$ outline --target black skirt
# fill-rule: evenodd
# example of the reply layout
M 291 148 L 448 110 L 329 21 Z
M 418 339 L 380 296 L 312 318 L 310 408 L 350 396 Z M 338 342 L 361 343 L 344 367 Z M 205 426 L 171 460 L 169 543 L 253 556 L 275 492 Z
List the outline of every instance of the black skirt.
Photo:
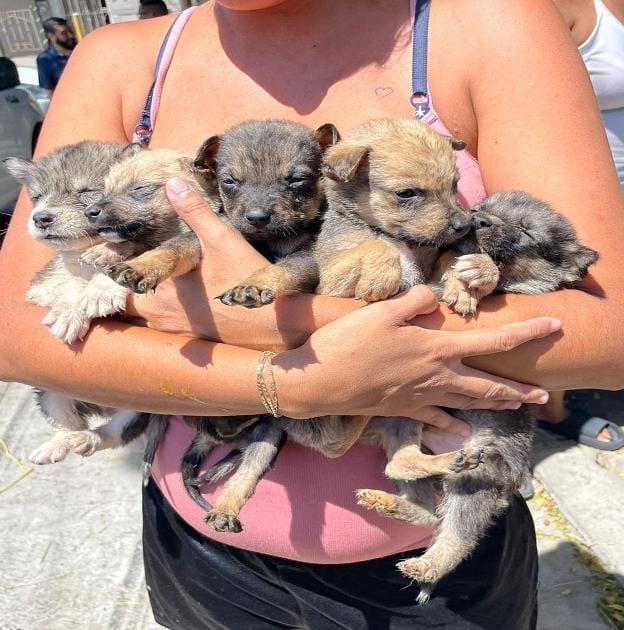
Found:
M 537 557 L 535 533 L 530 514 L 523 500 L 518 497 L 493 525 L 472 556 L 438 584 L 429 602 L 421 607 L 415 604 L 416 589 L 394 569 L 396 562 L 419 552 L 409 552 L 370 561 L 338 565 L 323 565 L 298 562 L 243 550 L 209 540 L 187 525 L 171 508 L 154 482 L 150 481 L 143 495 L 143 538 L 146 581 L 156 622 L 173 630 L 262 630 L 272 628 L 303 628 L 313 630 L 462 629 L 523 630 L 535 628 L 537 613 Z

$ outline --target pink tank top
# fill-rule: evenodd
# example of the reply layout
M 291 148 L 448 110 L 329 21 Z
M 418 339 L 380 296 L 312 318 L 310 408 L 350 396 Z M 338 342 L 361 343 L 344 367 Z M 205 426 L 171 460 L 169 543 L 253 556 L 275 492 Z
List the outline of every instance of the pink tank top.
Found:
M 385 459 L 382 450 L 358 443 L 339 459 L 328 459 L 311 450 L 287 441 L 272 468 L 259 483 L 255 493 L 243 509 L 240 516 L 245 529 L 239 534 L 218 533 L 207 527 L 203 520 L 205 513 L 186 493 L 180 473 L 180 461 L 196 432 L 177 416 L 171 418 L 168 429 L 153 462 L 152 476 L 167 500 L 181 518 L 206 537 L 240 548 L 304 562 L 333 564 L 364 561 L 427 546 L 432 536 L 432 529 L 416 527 L 369 512 L 357 506 L 354 496 L 356 489 L 369 488 L 393 492 L 393 485 L 383 474 Z M 426 77 L 426 38 L 428 1 L 420 1 L 416 10 L 412 0 L 412 15 L 414 19 L 414 51 L 413 102 L 417 117 L 440 133 L 450 135 L 438 117 L 427 94 Z M 140 122 L 135 129 L 135 140 L 147 145 L 157 114 L 160 95 L 166 72 L 182 29 L 193 8 L 181 14 L 171 27 L 158 59 L 154 82 Z M 457 167 L 459 172 L 458 199 L 469 208 L 484 198 L 485 191 L 477 162 L 466 151 L 457 154 Z M 223 486 L 222 481 L 204 488 L 202 495 L 213 505 Z M 214 451 L 203 464 L 202 473 L 231 450 L 223 447 Z

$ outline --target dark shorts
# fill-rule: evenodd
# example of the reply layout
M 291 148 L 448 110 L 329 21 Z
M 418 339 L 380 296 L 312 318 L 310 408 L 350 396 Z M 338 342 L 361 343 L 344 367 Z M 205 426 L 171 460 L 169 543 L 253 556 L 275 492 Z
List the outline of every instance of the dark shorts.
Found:
M 531 516 L 523 500 L 518 497 L 506 512 L 498 518 L 473 555 L 437 586 L 428 604 L 418 607 L 415 602 L 416 589 L 395 570 L 397 560 L 416 555 L 412 552 L 365 562 L 339 565 L 308 564 L 242 550 L 209 540 L 185 524 L 170 507 L 155 484 L 151 480 L 143 495 L 144 530 L 143 535 L 145 570 L 150 599 L 156 621 L 168 628 L 178 630 L 230 629 L 235 630 L 260 630 L 272 628 L 302 628 L 318 630 L 450 629 L 525 630 L 535 628 L 537 612 L 537 558 L 535 534 Z

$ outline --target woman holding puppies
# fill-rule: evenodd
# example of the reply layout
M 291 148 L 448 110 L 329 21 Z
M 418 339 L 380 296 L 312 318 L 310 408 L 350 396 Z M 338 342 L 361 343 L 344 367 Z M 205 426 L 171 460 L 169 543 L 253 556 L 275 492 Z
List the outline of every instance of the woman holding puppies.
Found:
M 151 147 L 172 147 L 193 156 L 202 140 L 245 119 L 288 118 L 314 128 L 328 121 L 346 130 L 370 118 L 426 113 L 426 99 L 410 99 L 413 58 L 422 60 L 426 50 L 430 113 L 423 120 L 465 141 L 469 149 L 458 158 L 459 192 L 469 204 L 498 189 L 522 189 L 546 201 L 573 222 L 581 240 L 601 253 L 585 290 L 562 291 L 540 297 L 512 296 L 490 298 L 482 305 L 478 319 L 468 323 L 437 305 L 426 288 L 366 308 L 354 301 L 302 296 L 254 311 L 226 307 L 210 299 L 264 263 L 262 257 L 223 224 L 178 179 L 168 185 L 170 200 L 203 241 L 204 256 L 200 269 L 134 301 L 133 314 L 147 321 L 147 328 L 108 320 L 95 326 L 78 352 L 59 343 L 40 325 L 41 311 L 24 303 L 25 288 L 50 254 L 22 237 L 31 206 L 23 196 L 2 251 L 4 309 L 0 378 L 30 383 L 98 403 L 162 413 L 232 415 L 262 412 L 255 376 L 259 350 L 284 350 L 272 360 L 281 413 L 297 418 L 336 413 L 411 416 L 432 425 L 428 443 L 439 452 L 453 449 L 467 429 L 438 407 L 510 408 L 522 401 L 545 402 L 544 390 L 514 382 L 537 383 L 545 389 L 624 387 L 618 366 L 624 353 L 621 267 L 624 220 L 619 189 L 586 75 L 556 10 L 547 2 L 433 1 L 429 23 L 413 34 L 409 1 L 217 0 L 192 12 L 184 26 L 171 30 L 178 47 L 167 51 L 168 70 L 152 118 Z M 532 628 L 535 622 L 536 552 L 529 516 L 519 500 L 498 520 L 474 556 L 438 587 L 427 606 L 415 606 L 415 594 L 393 569 L 399 553 L 424 546 L 432 533 L 357 511 L 352 492 L 357 487 L 384 488 L 382 453 L 358 445 L 333 462 L 288 444 L 245 510 L 246 533 L 218 536 L 202 527 L 198 509 L 184 499 L 176 468 L 193 432 L 174 420 L 156 459 L 155 478 L 144 493 L 146 576 L 157 621 L 170 628 L 375 627 Z M 128 143 L 144 105 L 158 51 L 173 16 L 138 23 L 114 25 L 95 32 L 78 46 L 57 90 L 38 148 L 40 154 L 86 138 Z M 546 314 L 553 317 L 509 324 Z

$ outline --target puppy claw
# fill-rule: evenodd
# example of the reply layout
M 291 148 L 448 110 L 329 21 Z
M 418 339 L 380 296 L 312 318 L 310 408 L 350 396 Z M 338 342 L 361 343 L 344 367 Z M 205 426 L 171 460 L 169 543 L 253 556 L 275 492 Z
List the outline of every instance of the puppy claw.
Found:
M 468 448 L 457 451 L 457 455 L 455 461 L 451 466 L 449 470 L 455 473 L 460 473 L 464 471 L 471 470 L 479 466 L 483 461 L 483 451 L 479 449 Z
M 218 512 L 213 509 L 208 513 L 204 519 L 207 525 L 216 531 L 220 532 L 239 533 L 243 531 L 243 527 L 239 519 L 234 515 Z
M 269 288 L 262 288 L 251 285 L 239 285 L 225 292 L 217 297 L 222 303 L 229 306 L 240 305 L 249 308 L 257 308 L 272 303 L 275 299 L 275 292 Z
M 110 265 L 103 269 L 104 273 L 120 285 L 138 294 L 144 294 L 151 290 L 155 290 L 160 280 L 159 276 L 155 273 L 142 273 L 134 268 L 129 264 L 120 262 L 113 265 Z

